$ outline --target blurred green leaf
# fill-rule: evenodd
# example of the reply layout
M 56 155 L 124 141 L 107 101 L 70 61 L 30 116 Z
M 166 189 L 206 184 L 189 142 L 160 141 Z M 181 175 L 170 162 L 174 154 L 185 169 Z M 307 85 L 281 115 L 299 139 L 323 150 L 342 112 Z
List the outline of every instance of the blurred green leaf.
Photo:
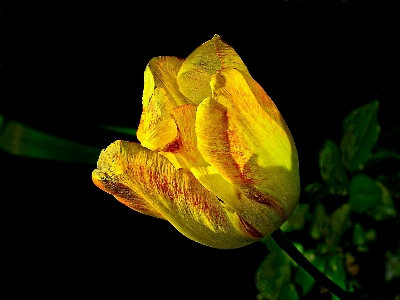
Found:
M 307 272 L 302 268 L 298 268 L 298 269 L 295 276 L 295 282 L 300 285 L 302 291 L 302 295 L 305 295 L 310 292 L 315 282 L 315 279 Z
M 351 179 L 349 190 L 349 202 L 352 210 L 358 213 L 362 213 L 373 207 L 379 203 L 382 197 L 382 191 L 380 187 L 376 184 L 377 183 L 365 174 L 358 174 Z
M 357 222 L 354 226 L 353 231 L 353 244 L 356 245 L 360 250 L 360 247 L 364 247 L 365 246 L 367 242 L 367 238 L 366 233 L 363 229 L 361 225 L 358 223 Z M 363 249 L 362 252 L 367 252 L 368 250 L 368 248 L 361 248 Z
M 136 136 L 136 131 L 138 130 L 131 128 L 125 127 L 113 126 L 97 124 L 96 126 L 113 132 L 120 133 L 133 136 L 137 137 Z
M 400 248 L 393 253 L 390 251 L 386 252 L 386 260 L 385 265 L 386 263 L 386 269 L 385 278 L 387 282 L 389 282 L 393 279 L 396 278 L 400 278 Z
M 377 120 L 377 116 L 379 101 L 377 100 L 362 106 L 352 111 L 345 119 L 343 123 L 343 129 L 344 131 L 341 143 L 342 157 L 342 161 L 349 171 L 352 172 L 363 169 L 365 164 L 371 156 L 372 150 L 376 143 L 379 134 L 380 128 Z
M 301 286 L 302 291 L 302 295 L 309 293 L 313 286 L 315 282 L 315 279 L 307 272 L 302 268 L 300 266 L 297 270 L 295 277 L 295 282 Z M 313 250 L 310 250 L 304 253 L 303 253 L 309 261 L 315 265 L 315 255 Z M 321 267 L 321 265 L 318 266 Z
M 334 195 L 346 195 L 347 191 L 348 179 L 346 171 L 343 165 L 341 160 L 341 156 L 339 148 L 333 141 L 327 140 L 324 145 L 319 155 L 319 162 L 320 172 L 323 180 L 329 187 L 329 192 Z
M 80 162 L 95 164 L 100 153 L 101 149 L 53 136 L 36 130 L 16 121 L 7 121 L 0 129 L 0 149 L 6 152 L 17 156 L 21 156 L 31 158 L 53 160 L 63 161 Z
M 330 216 L 326 214 L 324 206 L 320 203 L 317 203 L 313 214 L 314 218 L 311 228 L 310 234 L 312 238 L 319 240 L 323 237 L 325 238 L 326 246 L 327 247 L 326 251 L 336 248 L 343 234 L 350 226 L 350 204 L 344 204 L 333 212 Z
M 323 204 L 319 203 L 316 204 L 313 214 L 314 218 L 314 219 L 312 224 L 310 233 L 311 237 L 317 240 L 321 239 L 322 236 L 326 236 L 328 235 L 329 225 L 329 219 L 325 211 Z
M 381 189 L 381 198 L 378 204 L 372 207 L 368 212 L 368 214 L 372 216 L 375 220 L 380 221 L 384 220 L 388 218 L 392 218 L 397 216 L 397 212 L 391 195 L 387 188 L 380 182 L 376 181 L 377 186 Z
M 310 194 L 313 193 L 319 192 L 323 187 L 319 182 L 315 182 L 315 183 L 310 184 L 305 187 L 304 190 L 305 192 Z
M 264 240 L 271 252 L 266 257 L 257 270 L 255 278 L 256 286 L 260 293 L 257 295 L 257 299 L 279 300 L 283 299 L 294 300 L 298 299 L 297 292 L 291 287 L 290 278 L 291 273 L 289 256 L 277 246 L 273 239 Z M 291 291 L 286 291 L 288 289 Z
M 295 211 L 289 218 L 282 226 L 281 229 L 285 232 L 289 232 L 293 230 L 300 230 L 304 228 L 305 221 L 306 219 L 306 215 L 309 209 L 309 204 L 305 203 L 301 203 L 300 205 L 299 203 Z
M 315 280 L 311 275 L 302 268 L 298 267 L 295 277 L 295 282 L 300 285 L 300 286 L 302 290 L 302 295 L 305 295 L 310 292 L 312 288 L 316 281 Z M 325 267 L 326 261 L 322 256 L 318 255 L 315 254 L 316 250 L 311 249 L 309 250 L 308 250 L 303 253 L 306 258 L 318 269 L 322 272 L 325 272 L 326 266 Z
M 328 194 L 328 188 L 326 184 L 322 185 L 321 183 L 317 182 L 310 184 L 305 187 L 304 191 L 310 195 L 310 199 L 311 199 L 314 201 L 319 201 L 326 197 Z
M 350 228 L 350 205 L 347 203 L 342 205 L 342 206 L 335 210 L 330 219 L 330 232 L 326 239 L 327 244 L 329 249 L 334 249 L 337 247 L 342 236 L 345 231 Z
M 368 248 L 367 244 L 372 241 L 376 239 L 376 233 L 374 229 L 370 229 L 369 231 L 365 231 L 361 225 L 362 224 L 356 223 L 355 223 L 353 227 L 353 243 L 356 247 L 357 245 L 357 250 L 360 252 L 367 252 L 369 248 Z
M 277 300 L 297 300 L 299 299 L 299 295 L 294 285 L 288 280 L 283 283 L 280 294 L 279 295 Z
M 400 154 L 396 152 L 381 148 L 379 148 L 377 152 L 372 155 L 371 160 L 375 160 L 380 161 L 389 158 L 400 160 Z
M 346 278 L 346 274 L 342 257 L 338 254 L 336 254 L 325 257 L 326 261 L 326 269 L 325 274 L 330 278 L 338 285 L 343 289 L 347 291 Z M 341 300 L 339 298 L 333 295 L 332 298 L 333 299 Z

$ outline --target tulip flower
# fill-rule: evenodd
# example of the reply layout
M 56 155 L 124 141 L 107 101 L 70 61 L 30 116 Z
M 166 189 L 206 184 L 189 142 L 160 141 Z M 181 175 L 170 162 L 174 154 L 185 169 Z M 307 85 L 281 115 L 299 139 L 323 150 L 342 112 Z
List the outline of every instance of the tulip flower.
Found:
M 92 175 L 93 183 L 133 210 L 155 217 L 168 220 L 176 229 L 189 238 L 202 244 L 217 248 L 226 249 L 242 247 L 269 235 L 283 224 L 296 208 L 300 191 L 297 151 L 289 129 L 274 103 L 262 88 L 251 76 L 247 68 L 233 48 L 228 45 L 217 35 L 201 45 L 185 59 L 173 57 L 158 57 L 151 59 L 144 72 L 143 110 L 137 134 L 140 144 L 126 141 L 116 141 L 101 152 L 96 169 Z

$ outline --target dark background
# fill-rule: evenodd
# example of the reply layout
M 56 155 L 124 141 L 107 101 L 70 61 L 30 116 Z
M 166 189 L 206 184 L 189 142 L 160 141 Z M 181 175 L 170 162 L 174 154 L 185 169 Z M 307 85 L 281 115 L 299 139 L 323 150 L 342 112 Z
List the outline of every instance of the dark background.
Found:
M 396 146 L 390 129 L 399 123 L 397 103 L 400 95 L 399 81 L 400 19 L 394 1 L 361 1 L 295 1 L 189 2 L 185 5 L 165 1 L 161 4 L 148 1 L 89 5 L 54 2 L 44 5 L 31 1 L 29 5 L 7 4 L 0 7 L 0 113 L 8 120 L 16 120 L 37 129 L 65 138 L 103 148 L 117 139 L 134 139 L 124 135 L 103 131 L 91 125 L 104 124 L 137 128 L 140 117 L 144 67 L 153 56 L 167 55 L 185 57 L 197 47 L 217 33 L 237 51 L 253 76 L 264 88 L 281 111 L 294 137 L 299 155 L 302 187 L 319 179 L 318 152 L 326 137 L 339 141 L 342 133 L 342 120 L 352 109 L 375 99 L 380 99 L 379 120 L 382 129 L 379 144 L 388 147 Z M 3 272 L 8 280 L 3 293 L 13 293 L 6 299 L 21 299 L 22 295 L 37 296 L 42 299 L 56 299 L 66 295 L 72 298 L 103 299 L 255 299 L 254 273 L 267 253 L 265 246 L 259 243 L 235 250 L 215 250 L 188 240 L 166 222 L 145 216 L 130 210 L 92 184 L 90 175 L 95 165 L 36 160 L 0 153 L 2 234 Z M 385 172 L 394 172 L 392 164 L 384 164 Z M 302 201 L 307 201 L 307 196 L 302 194 Z

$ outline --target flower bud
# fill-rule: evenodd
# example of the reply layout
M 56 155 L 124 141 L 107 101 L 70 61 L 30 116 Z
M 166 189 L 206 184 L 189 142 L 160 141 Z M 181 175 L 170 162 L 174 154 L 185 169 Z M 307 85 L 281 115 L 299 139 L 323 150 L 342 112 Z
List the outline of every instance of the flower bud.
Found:
M 300 187 L 297 151 L 291 134 L 283 118 L 273 102 L 258 83 L 251 77 L 245 65 L 234 50 L 217 35 L 199 47 L 184 60 L 174 57 L 155 57 L 146 66 L 143 96 L 143 110 L 137 134 L 140 144 L 121 141 L 116 141 L 100 154 L 97 167 L 92 176 L 94 183 L 100 188 L 113 195 L 121 202 L 139 212 L 167 220 L 183 234 L 193 240 L 212 247 L 227 249 L 240 247 L 259 240 L 280 227 L 293 212 L 298 202 Z

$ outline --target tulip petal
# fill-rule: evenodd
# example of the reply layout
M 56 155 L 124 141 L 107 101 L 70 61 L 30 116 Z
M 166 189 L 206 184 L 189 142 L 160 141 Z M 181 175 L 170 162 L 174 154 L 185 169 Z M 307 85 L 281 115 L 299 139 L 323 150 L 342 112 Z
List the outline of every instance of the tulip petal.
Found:
M 157 88 L 161 88 L 165 89 L 171 102 L 173 107 L 175 107 L 189 103 L 187 99 L 180 91 L 176 78 L 181 67 L 185 60 L 176 57 L 168 56 L 162 56 L 158 57 L 152 58 L 146 67 L 144 75 L 144 85 L 143 100 L 143 104 L 145 107 L 153 93 L 153 90 Z
M 283 119 L 272 101 L 257 83 L 247 74 L 234 69 L 219 71 L 211 80 L 213 96 L 203 101 L 198 107 L 196 117 L 196 129 L 198 148 L 205 159 L 225 178 L 240 189 L 248 199 L 261 205 L 264 212 L 278 228 L 292 213 L 296 207 L 300 191 L 297 154 L 292 137 Z
M 239 56 L 233 48 L 221 40 L 220 36 L 216 35 L 212 39 L 204 43 L 192 52 L 181 66 L 177 79 L 179 86 L 181 92 L 195 104 L 199 104 L 204 99 L 211 96 L 210 80 L 217 70 L 225 68 L 234 68 L 242 71 L 248 73 L 247 68 Z
M 263 212 L 259 210 L 256 205 L 248 200 L 242 191 L 226 179 L 212 166 L 204 159 L 197 146 L 197 140 L 195 128 L 196 112 L 198 106 L 189 104 L 172 109 L 172 115 L 176 123 L 178 130 L 178 137 L 175 141 L 170 153 L 174 155 L 174 157 L 181 167 L 193 174 L 200 183 L 206 188 L 211 191 L 228 206 L 231 210 L 235 212 L 240 216 L 242 225 L 247 224 L 245 227 L 250 230 L 253 237 L 260 237 L 268 235 L 277 228 Z M 176 165 L 170 157 L 168 157 L 173 164 Z M 161 153 L 165 156 L 165 151 Z
M 216 248 L 227 249 L 240 247 L 251 243 L 260 238 L 250 225 L 223 203 L 216 196 L 201 185 L 191 173 L 182 168 L 177 170 L 165 157 L 149 150 L 136 143 L 131 143 L 117 140 L 101 153 L 98 163 L 98 167 L 93 173 L 92 177 L 97 186 L 112 194 L 120 201 L 132 208 L 146 214 L 165 218 L 185 236 L 200 243 Z
M 145 81 L 142 101 L 143 103 L 143 110 L 137 134 L 137 136 L 142 145 L 152 150 L 158 151 L 165 147 L 176 138 L 177 133 L 176 126 L 170 114 L 171 110 L 175 107 L 188 103 L 188 100 L 180 93 L 176 78 L 179 70 L 184 60 L 174 57 L 156 57 L 151 60 L 145 69 L 144 80 Z

